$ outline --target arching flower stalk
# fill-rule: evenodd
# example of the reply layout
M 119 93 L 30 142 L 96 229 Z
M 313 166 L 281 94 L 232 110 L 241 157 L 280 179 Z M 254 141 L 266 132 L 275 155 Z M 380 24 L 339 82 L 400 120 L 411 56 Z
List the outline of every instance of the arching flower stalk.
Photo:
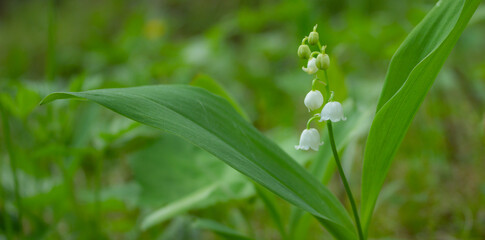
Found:
M 304 100 L 304 104 L 310 112 L 319 110 L 321 108 L 320 114 L 315 114 L 307 121 L 307 127 L 301 134 L 299 145 L 294 147 L 298 150 L 310 150 L 319 151 L 319 146 L 324 143 L 320 140 L 320 132 L 315 128 L 310 128 L 311 122 L 319 118 L 319 122 L 326 121 L 331 147 L 337 167 L 340 176 L 351 205 L 359 238 L 360 240 L 364 240 L 363 232 L 361 226 L 359 217 L 354 199 L 340 161 L 333 134 L 332 122 L 346 121 L 341 103 L 333 100 L 333 93 L 330 89 L 329 83 L 327 75 L 327 70 L 330 66 L 330 58 L 326 51 L 326 47 L 320 44 L 319 34 L 316 32 L 317 26 L 316 24 L 312 32 L 307 36 L 303 38 L 302 43 L 298 49 L 298 56 L 303 59 L 307 59 L 306 67 L 302 67 L 303 71 L 311 75 L 316 74 L 312 82 L 312 89 L 306 96 Z M 325 103 L 322 93 L 316 89 L 316 83 L 322 83 L 325 87 L 325 91 L 328 99 Z M 324 71 L 325 81 L 321 82 L 316 75 L 320 71 Z M 311 46 L 318 48 L 317 51 L 311 52 Z

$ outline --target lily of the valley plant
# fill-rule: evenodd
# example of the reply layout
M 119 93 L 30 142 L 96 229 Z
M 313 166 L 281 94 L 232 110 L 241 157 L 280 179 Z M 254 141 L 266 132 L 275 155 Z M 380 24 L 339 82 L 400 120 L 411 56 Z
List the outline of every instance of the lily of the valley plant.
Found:
M 346 120 L 341 103 L 335 101 L 327 73 L 330 66 L 330 58 L 320 40 L 315 27 L 298 48 L 298 56 L 306 61 L 302 70 L 314 77 L 310 89 L 303 102 L 311 114 L 296 149 L 318 151 L 322 144 L 320 122 L 325 123 L 328 133 L 330 147 L 353 213 L 353 220 L 337 197 L 297 162 L 255 128 L 231 105 L 236 105 L 199 87 L 178 85 L 163 85 L 113 89 L 101 89 L 82 92 L 63 92 L 50 94 L 41 103 L 47 103 L 57 99 L 73 98 L 90 100 L 136 121 L 174 134 L 200 147 L 285 200 L 315 217 L 335 238 L 349 240 L 366 239 L 376 202 L 394 157 L 416 113 L 444 63 L 480 2 L 479 0 L 441 0 L 409 35 L 392 58 L 367 139 L 363 157 L 360 217 L 351 191 L 340 162 L 334 138 L 333 125 L 339 126 L 338 122 Z M 143 219 L 142 230 L 154 226 L 173 216 L 173 209 L 180 209 L 180 202 L 175 202 L 171 208 L 162 208 Z M 274 206 L 262 193 L 262 198 L 272 214 L 284 239 L 300 239 L 287 234 Z M 222 232 L 224 236 L 231 232 L 231 239 L 249 239 L 241 234 L 234 237 L 236 233 L 218 225 L 212 230 Z
M 330 65 L 330 59 L 326 51 L 326 45 L 322 46 L 319 39 L 319 35 L 317 31 L 317 25 L 316 24 L 309 36 L 303 38 L 302 43 L 298 49 L 298 56 L 303 59 L 307 59 L 307 66 L 301 69 L 309 74 L 315 76 L 312 82 L 311 91 L 305 96 L 304 103 L 310 112 L 319 112 L 310 117 L 307 123 L 306 129 L 304 129 L 301 135 L 299 145 L 294 147 L 298 150 L 310 150 L 318 151 L 319 146 L 323 144 L 321 140 L 319 131 L 315 128 L 311 128 L 311 121 L 319 119 L 320 122 L 326 121 L 331 146 L 335 161 L 339 171 L 340 176 L 351 205 L 358 234 L 360 239 L 363 240 L 364 236 L 361 225 L 360 220 L 354 198 L 347 180 L 344 173 L 338 154 L 333 134 L 333 129 L 332 122 L 346 121 L 341 103 L 333 100 L 334 93 L 331 89 L 328 78 L 327 70 Z M 320 91 L 315 88 L 318 83 L 324 84 L 327 98 L 327 102 Z M 323 71 L 325 78 L 323 81 L 318 78 L 317 71 Z M 316 51 L 311 52 L 310 47 L 317 48 Z

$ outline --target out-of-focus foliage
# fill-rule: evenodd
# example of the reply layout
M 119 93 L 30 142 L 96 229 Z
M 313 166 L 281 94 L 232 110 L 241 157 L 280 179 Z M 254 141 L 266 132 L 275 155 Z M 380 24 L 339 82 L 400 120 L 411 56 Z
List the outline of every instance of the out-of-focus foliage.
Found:
M 212 180 L 199 172 L 218 161 L 183 142 L 165 152 L 150 150 L 165 142 L 178 141 L 161 132 L 138 124 L 89 103 L 64 102 L 38 107 L 41 98 L 53 91 L 79 91 L 102 88 L 172 83 L 188 84 L 199 74 L 210 76 L 223 86 L 248 115 L 251 123 L 264 132 L 304 166 L 312 165 L 318 154 L 296 152 L 293 148 L 308 116 L 302 101 L 311 83 L 295 53 L 302 39 L 317 22 L 321 38 L 325 43 L 332 62 L 329 72 L 331 80 L 340 83 L 337 100 L 349 99 L 352 112 L 367 112 L 375 109 L 390 58 L 409 32 L 436 3 L 430 0 L 394 1 L 268 1 L 188 1 L 184 0 L 152 1 L 0 1 L 0 104 L 9 124 L 9 129 L 1 129 L 0 152 L 0 232 L 25 238 L 44 239 L 101 239 L 105 238 L 168 239 L 216 239 L 220 236 L 192 225 L 196 218 L 212 219 L 240 233 L 259 239 L 278 239 L 278 232 L 259 197 L 230 198 L 195 209 L 146 231 L 140 229 L 141 220 L 156 210 L 193 192 Z M 482 53 L 485 48 L 485 9 L 482 4 L 458 42 L 412 124 L 398 152 L 377 207 L 369 234 L 378 238 L 392 237 L 402 239 L 482 239 L 485 235 L 485 177 L 481 171 L 485 167 L 485 58 Z M 357 134 L 341 152 L 350 177 L 351 186 L 359 186 L 365 136 Z M 328 235 L 314 220 L 307 220 L 307 239 L 321 239 Z M 328 187 L 344 200 L 344 193 L 337 178 L 329 178 Z M 290 205 L 278 200 L 277 206 L 285 223 L 290 217 Z M 16 200 L 12 166 L 17 176 L 20 202 Z M 212 176 L 218 176 L 225 167 L 217 165 Z M 200 166 L 195 172 L 188 172 L 191 165 Z M 154 166 L 176 160 L 178 164 Z

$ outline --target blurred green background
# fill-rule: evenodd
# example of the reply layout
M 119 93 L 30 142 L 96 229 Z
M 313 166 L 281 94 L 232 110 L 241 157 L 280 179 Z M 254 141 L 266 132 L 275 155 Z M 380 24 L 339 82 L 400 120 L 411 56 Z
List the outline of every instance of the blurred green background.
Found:
M 405 37 L 436 2 L 428 0 L 356 0 L 296 1 L 254 0 L 226 1 L 206 0 L 124 1 L 120 0 L 80 1 L 11 0 L 0 2 L 0 98 L 2 121 L 0 144 L 0 238 L 31 239 L 223 239 L 193 224 L 198 219 L 211 219 L 257 239 L 280 239 L 275 226 L 251 182 L 213 157 L 180 139 L 134 122 L 91 103 L 76 101 L 62 101 L 43 106 L 38 105 L 43 96 L 55 91 L 79 91 L 102 88 L 127 87 L 154 84 L 189 84 L 202 79 L 218 82 L 246 112 L 251 122 L 302 164 L 309 166 L 319 154 L 296 152 L 294 148 L 309 116 L 302 100 L 311 87 L 311 77 L 300 70 L 303 63 L 296 54 L 300 41 L 316 25 L 332 61 L 329 75 L 337 88 L 336 97 L 347 105 L 346 110 L 357 126 L 343 152 L 343 159 L 355 196 L 359 199 L 363 146 L 390 59 Z M 454 49 L 412 124 L 393 164 L 373 219 L 369 235 L 376 239 L 485 239 L 485 7 L 481 5 Z M 158 209 L 181 202 L 186 205 L 148 230 L 140 230 L 143 219 Z M 314 219 L 305 222 L 310 231 L 297 239 L 328 239 L 329 235 Z M 336 175 L 327 184 L 343 201 L 347 198 Z M 289 219 L 291 205 L 277 199 L 285 220 Z

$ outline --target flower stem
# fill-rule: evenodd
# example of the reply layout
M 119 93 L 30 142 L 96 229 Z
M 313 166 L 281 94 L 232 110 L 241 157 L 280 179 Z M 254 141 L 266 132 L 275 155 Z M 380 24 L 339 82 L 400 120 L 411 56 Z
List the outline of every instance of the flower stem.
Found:
M 338 170 L 346 192 L 350 201 L 357 228 L 360 240 L 364 240 L 364 238 L 358 213 L 354 198 L 344 172 L 339 158 L 334 139 L 332 125 L 331 121 L 327 121 L 327 126 L 329 134 L 330 142 L 335 161 L 337 165 Z
M 311 53 L 311 57 L 314 57 L 314 55 L 317 55 L 317 57 L 319 53 L 320 55 L 320 52 L 316 51 L 315 51 Z
M 304 37 L 302 40 L 301 44 L 303 45 L 307 43 L 306 42 L 308 39 L 308 37 Z
M 318 77 L 317 77 L 313 79 L 312 84 L 312 91 L 315 91 L 316 89 L 316 84 L 318 80 Z
M 318 114 L 316 114 L 308 120 L 307 125 L 307 129 L 310 129 L 310 125 L 313 120 L 320 118 L 320 115 Z
M 332 150 L 334 157 L 339 173 L 342 182 L 344 186 L 345 190 L 350 202 L 356 225 L 359 237 L 360 240 L 364 240 L 364 237 L 357 209 L 354 198 L 349 185 L 341 164 L 335 142 L 334 137 L 332 123 L 331 121 L 327 121 L 327 128 L 329 133 L 329 137 Z M 326 90 L 327 96 L 331 96 L 329 98 L 329 102 L 333 95 L 330 91 L 328 75 L 326 70 L 324 70 L 325 79 L 327 84 L 326 85 Z

